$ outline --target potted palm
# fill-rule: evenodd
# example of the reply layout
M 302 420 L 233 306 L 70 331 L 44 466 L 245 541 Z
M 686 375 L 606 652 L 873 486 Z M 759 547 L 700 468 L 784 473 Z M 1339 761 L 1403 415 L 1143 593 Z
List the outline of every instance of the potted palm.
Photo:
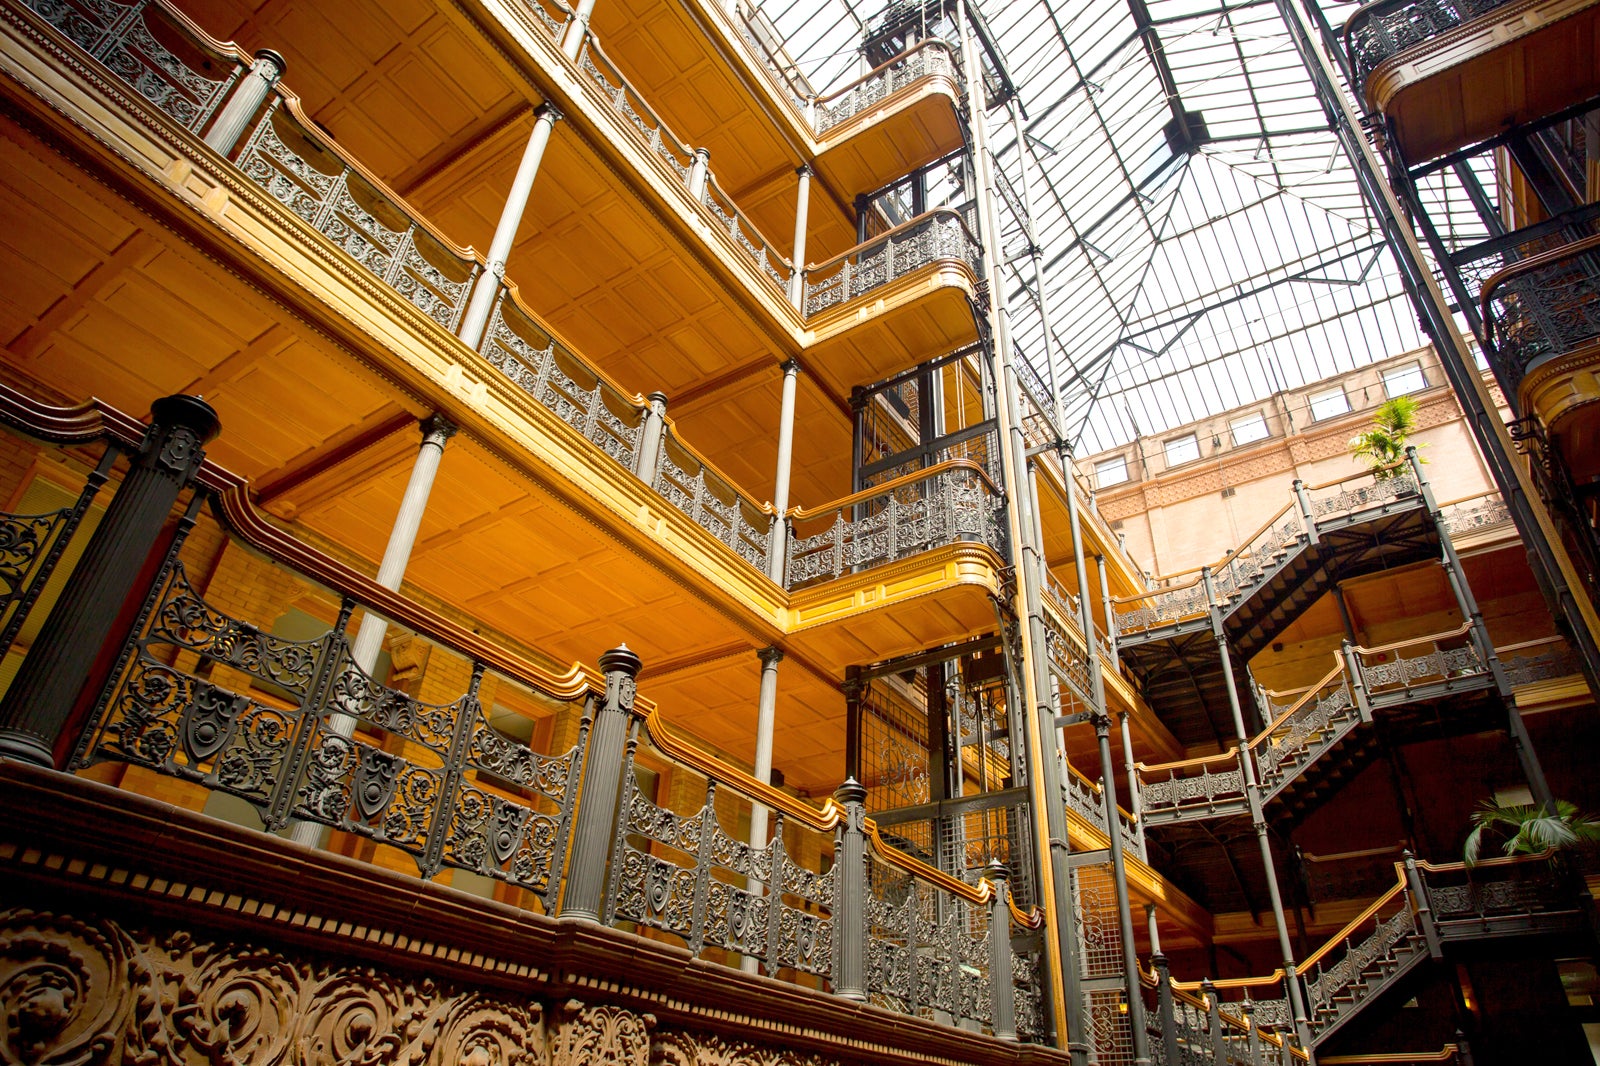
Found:
M 1553 813 L 1542 804 L 1499 804 L 1493 799 L 1484 799 L 1472 815 L 1473 827 L 1464 844 L 1464 859 L 1467 866 L 1477 865 L 1485 845 L 1495 844 L 1505 856 L 1538 854 L 1547 850 L 1560 851 L 1600 841 L 1600 824 L 1579 811 L 1575 805 L 1565 800 L 1555 800 Z
M 1411 433 L 1416 429 L 1417 401 L 1409 396 L 1397 396 L 1385 401 L 1375 410 L 1371 426 L 1350 440 L 1349 447 L 1352 457 L 1367 463 L 1375 480 L 1388 480 L 1405 474 L 1405 468 L 1399 465 L 1404 458 Z

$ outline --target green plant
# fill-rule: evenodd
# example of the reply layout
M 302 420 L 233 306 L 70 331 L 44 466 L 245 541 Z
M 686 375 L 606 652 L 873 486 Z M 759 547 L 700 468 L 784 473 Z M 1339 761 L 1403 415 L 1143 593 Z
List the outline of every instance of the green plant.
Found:
M 1350 440 L 1349 449 L 1354 458 L 1367 462 L 1375 478 L 1381 480 L 1398 476 L 1404 472 L 1404 467 L 1394 466 L 1404 458 L 1410 435 L 1416 428 L 1417 401 L 1409 396 L 1398 396 L 1385 401 L 1375 410 L 1371 427 Z
M 1556 799 L 1554 813 L 1550 813 L 1544 805 L 1520 804 L 1502 806 L 1492 799 L 1484 799 L 1472 815 L 1473 828 L 1465 841 L 1464 860 L 1469 867 L 1478 863 L 1483 846 L 1492 842 L 1499 844 L 1505 856 L 1538 854 L 1548 849 L 1561 850 L 1587 843 L 1600 842 L 1600 824 L 1580 812 L 1573 803 Z

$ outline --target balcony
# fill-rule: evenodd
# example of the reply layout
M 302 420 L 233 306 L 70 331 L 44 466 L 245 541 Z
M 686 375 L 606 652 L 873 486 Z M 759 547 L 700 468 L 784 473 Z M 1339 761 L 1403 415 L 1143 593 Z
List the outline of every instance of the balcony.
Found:
M 1566 437 L 1566 448 L 1575 462 L 1572 477 L 1581 485 L 1600 471 L 1594 459 L 1600 427 L 1600 387 L 1596 386 L 1595 369 L 1600 363 L 1600 234 L 1553 246 L 1506 265 L 1483 283 L 1481 302 L 1489 358 L 1501 385 L 1518 396 L 1518 408 L 1525 414 L 1538 416 L 1548 433 Z
M 419 928 L 411 882 L 441 882 L 421 897 L 472 912 L 479 929 L 512 918 L 529 937 L 555 935 L 555 916 L 586 918 L 589 943 L 569 965 L 605 967 L 611 957 L 670 959 L 678 981 L 686 964 L 733 966 L 752 958 L 771 982 L 765 996 L 825 1009 L 833 992 L 872 1004 L 858 1024 L 977 1042 L 955 1059 L 992 1061 L 979 1032 L 1036 1042 L 1046 1038 L 1037 928 L 1043 916 L 1014 904 L 1004 850 L 953 876 L 891 846 L 866 814 L 858 786 L 819 806 L 756 780 L 675 732 L 658 706 L 635 692 L 640 660 L 624 647 L 601 656 L 601 669 L 554 667 L 368 579 L 275 527 L 255 511 L 245 484 L 214 465 L 202 465 L 149 569 L 133 579 L 137 618 L 102 650 L 95 678 L 81 678 L 86 716 L 58 739 L 78 780 L 5 766 L 3 787 L 11 797 L 49 793 L 86 817 L 36 822 L 12 805 L 6 842 L 72 825 L 52 846 L 116 850 L 162 819 L 161 840 L 192 842 L 98 857 L 140 875 L 112 883 L 138 889 L 179 876 L 208 890 L 183 897 L 195 905 L 250 896 L 249 916 L 352 903 L 355 913 L 330 915 L 320 947 L 337 955 L 368 950 L 367 930 L 392 953 L 436 936 L 465 936 L 488 956 L 514 947 L 451 922 Z M 92 477 L 75 504 L 52 516 L 3 516 L 8 535 L 47 521 L 49 533 L 7 542 L 38 546 L 21 570 L 1 653 L 39 654 L 43 632 L 28 611 L 60 594 L 61 609 L 92 588 L 80 581 L 39 600 L 63 545 L 87 535 L 78 522 L 102 491 Z M 34 432 L 90 454 L 111 433 L 102 475 L 138 453 L 141 425 L 103 412 L 56 410 L 29 423 Z M 358 659 L 351 618 L 379 611 L 392 628 L 387 679 Z M 319 884 L 381 880 L 394 910 L 361 891 L 300 899 L 303 876 Z M 327 829 L 325 852 L 289 846 L 267 834 L 300 822 Z M 756 803 L 773 812 L 772 837 L 748 841 L 728 827 Z M 117 484 L 108 515 L 138 489 L 130 478 Z M 519 977 L 542 988 L 549 960 Z M 267 877 L 242 869 L 258 861 L 281 872 Z M 251 567 L 253 581 L 231 580 L 233 566 Z M 968 1036 L 938 1036 L 933 1019 Z M 22 882 L 5 877 L 8 905 Z M 213 855 L 202 838 L 231 842 Z M 623 973 L 623 983 L 661 976 Z
M 803 306 L 808 335 L 807 355 L 821 376 L 842 395 L 852 386 L 877 381 L 930 358 L 968 346 L 980 339 L 974 305 L 983 271 L 980 246 L 958 211 L 937 208 L 825 262 L 805 268 Z
M 1345 42 L 1354 75 L 1368 105 L 1388 118 L 1401 154 L 1408 163 L 1417 164 L 1589 99 L 1600 92 L 1600 60 L 1594 47 L 1600 7 L 1591 0 L 1378 0 L 1355 11 L 1345 26 Z

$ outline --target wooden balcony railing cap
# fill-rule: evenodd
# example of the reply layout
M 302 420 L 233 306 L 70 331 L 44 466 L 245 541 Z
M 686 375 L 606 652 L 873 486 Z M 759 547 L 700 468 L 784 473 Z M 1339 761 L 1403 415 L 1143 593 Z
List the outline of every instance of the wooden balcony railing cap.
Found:
M 999 491 L 981 465 L 970 459 L 958 458 L 945 461 L 815 507 L 794 506 L 786 513 L 791 519 L 803 521 L 832 513 L 888 494 L 910 485 L 936 476 L 954 469 L 965 469 L 975 473 L 991 494 L 999 495 Z
M 930 49 L 936 49 L 951 54 L 953 59 L 954 50 L 948 42 L 937 38 L 929 38 L 918 42 L 911 47 L 878 65 L 864 75 L 825 95 L 816 97 L 817 103 L 824 106 L 829 102 L 847 95 L 858 87 L 871 81 L 890 68 L 899 64 L 915 53 Z

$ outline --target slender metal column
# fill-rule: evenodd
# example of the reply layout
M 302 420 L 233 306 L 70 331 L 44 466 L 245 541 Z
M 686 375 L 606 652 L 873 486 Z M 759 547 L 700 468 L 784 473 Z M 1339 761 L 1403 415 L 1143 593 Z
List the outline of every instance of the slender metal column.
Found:
M 221 426 L 215 410 L 198 397 L 173 394 L 152 403 L 151 422 L 130 469 L 117 490 L 0 705 L 0 756 L 44 767 L 54 767 L 54 747 L 69 724 L 77 698 L 112 632 L 122 607 L 134 589 L 178 497 L 204 462 L 204 445 L 216 436 Z
M 601 912 L 609 851 L 615 827 L 622 774 L 628 766 L 624 749 L 636 694 L 636 678 L 643 662 L 625 643 L 601 655 L 599 662 L 606 679 L 605 694 L 588 741 L 576 811 L 573 816 L 571 843 L 559 913 L 560 918 L 573 917 L 597 923 Z
M 789 285 L 789 299 L 794 306 L 803 312 L 804 288 L 804 278 L 810 183 L 812 172 L 810 166 L 803 163 L 796 171 L 798 182 L 792 261 L 793 270 Z
M 457 431 L 455 425 L 436 413 L 420 423 L 423 437 L 375 579 L 377 583 L 390 590 L 398 590 L 411 555 L 446 443 Z M 375 668 L 387 628 L 387 620 L 368 609 L 351 645 L 350 660 L 369 676 Z M 291 829 L 291 839 L 309 847 L 319 846 L 326 829 L 315 822 L 297 821 Z M 333 714 L 326 725 L 330 732 L 346 738 L 354 734 L 358 721 L 349 715 Z
M 1175 1005 L 1168 961 L 1161 948 L 1154 903 L 1146 906 L 1148 932 L 1151 949 L 1151 964 L 1156 974 L 1157 984 L 1157 1006 L 1165 1054 L 1165 1062 L 1172 1066 L 1182 1063 L 1177 1033 Z
M 554 126 L 563 116 L 550 102 L 544 102 L 535 112 L 535 122 L 490 245 L 485 269 L 478 279 L 457 335 L 471 348 L 478 348 L 505 273 L 505 267 Z
M 778 439 L 778 451 L 773 500 L 774 511 L 769 547 L 768 576 L 780 585 L 784 584 L 788 535 L 786 513 L 788 509 L 792 466 L 797 379 L 800 368 L 797 361 L 791 357 L 782 364 L 783 376 Z
M 1115 777 L 1109 738 L 1111 724 L 1109 716 L 1103 709 L 1097 708 L 1091 714 L 1098 743 L 1102 772 L 1102 795 L 1107 826 L 1117 905 L 1117 914 L 1127 992 L 1127 1004 L 1134 1062 L 1138 1066 L 1148 1066 L 1150 1060 L 1141 984 L 1136 954 L 1125 858 L 1120 839 L 1120 824 Z
M 988 314 L 998 396 L 996 410 L 1005 474 L 1007 521 L 1019 574 L 1013 607 L 1023 626 L 1021 677 L 1024 705 L 1035 726 L 1029 731 L 1030 793 L 1033 805 L 1040 877 L 1048 916 L 1045 929 L 1047 964 L 1060 981 L 1052 991 L 1052 1022 L 1058 1042 L 1066 1041 L 1073 1066 L 1086 1066 L 1090 1050 L 1069 857 L 1070 852 L 1060 758 L 1055 749 L 1055 716 L 1049 700 L 1050 683 L 1041 590 L 1045 563 L 1035 539 L 1026 467 L 1026 443 L 1020 422 L 1019 390 L 1002 287 L 996 287 Z M 988 150 L 987 120 L 981 91 L 968 92 L 968 123 L 980 208 L 979 226 L 987 278 L 998 280 L 1004 260 L 992 160 Z M 975 62 L 978 51 L 962 0 L 958 0 L 957 22 L 963 37 L 962 55 L 966 85 L 975 87 L 983 84 Z
M 848 777 L 834 793 L 835 801 L 845 810 L 845 818 L 838 830 L 836 849 L 839 867 L 836 888 L 833 939 L 834 960 L 833 987 L 835 995 L 846 999 L 865 1001 L 868 994 L 865 963 L 866 925 L 866 845 L 864 831 L 866 789 L 852 777 Z
M 255 53 L 255 61 L 242 78 L 203 140 L 220 154 L 226 155 L 235 147 L 240 137 L 273 87 L 286 69 L 286 61 L 282 55 L 272 49 L 262 49 Z
M 862 773 L 860 745 L 861 725 L 861 703 L 866 683 L 861 679 L 859 666 L 846 667 L 846 676 L 842 687 L 846 702 L 845 775 L 846 780 L 859 781 Z
M 1009 870 L 1002 861 L 992 860 L 985 868 L 985 875 L 995 890 L 989 908 L 991 1020 L 993 1034 L 998 1040 L 1016 1041 L 1015 1007 L 1011 941 L 1011 926 L 1009 900 Z
M 1130 727 L 1131 714 L 1124 713 L 1118 716 L 1124 760 L 1124 766 L 1129 788 L 1129 810 L 1134 819 L 1135 840 L 1141 860 L 1148 862 L 1148 851 L 1142 814 L 1142 797 L 1140 791 Z
M 1238 757 L 1252 820 L 1260 851 L 1280 948 L 1293 1018 L 1302 1048 L 1315 1061 L 1308 1020 L 1276 873 L 1268 826 L 1254 765 L 1247 746 L 1248 738 L 1231 663 L 1231 655 L 1222 621 L 1222 610 L 1217 604 L 1210 566 L 1202 567 L 1202 580 L 1210 613 L 1211 627 L 1218 650 L 1230 710 L 1239 744 Z
M 1452 539 L 1445 527 L 1430 484 L 1423 474 L 1416 446 L 1407 446 L 1406 456 L 1427 509 L 1439 532 L 1442 554 L 1441 562 L 1464 622 L 1469 624 L 1469 634 L 1480 659 L 1490 672 L 1500 699 L 1506 710 L 1508 734 L 1535 801 L 1550 812 L 1555 812 L 1555 800 L 1514 697 L 1509 680 L 1489 638 L 1480 608 L 1467 580 Z
M 769 646 L 756 652 L 761 664 L 753 775 L 759 782 L 771 784 L 777 689 L 778 664 L 783 659 L 783 652 L 775 646 Z M 762 849 L 768 846 L 768 807 L 753 801 L 750 818 L 748 840 L 751 848 Z M 741 961 L 741 967 L 745 972 L 756 973 L 760 961 L 754 956 L 745 956 Z M 753 893 L 760 890 L 762 882 L 752 878 L 747 885 Z
M 639 447 L 635 459 L 635 474 L 648 485 L 654 485 L 664 430 L 664 420 L 668 405 L 667 394 L 657 391 L 648 394 Z
M 567 26 L 561 45 L 563 53 L 570 59 L 576 59 L 586 36 L 596 0 L 580 0 L 575 9 L 572 17 Z
M 1109 587 L 1107 567 L 1104 554 L 1096 554 L 1095 558 L 1101 592 L 1106 636 L 1111 664 L 1114 670 L 1120 670 L 1120 662 L 1116 621 Z

